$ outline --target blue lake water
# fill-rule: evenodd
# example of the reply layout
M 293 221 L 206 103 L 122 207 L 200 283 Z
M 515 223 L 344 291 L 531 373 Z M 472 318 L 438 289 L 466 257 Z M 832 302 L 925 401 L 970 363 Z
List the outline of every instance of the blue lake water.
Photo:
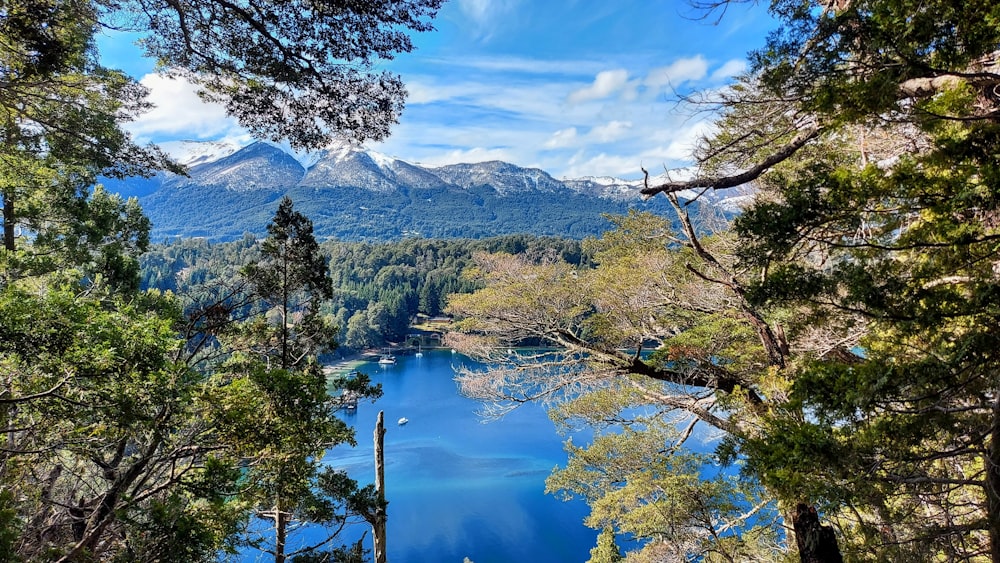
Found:
M 391 563 L 461 563 L 466 556 L 476 563 L 525 562 L 586 562 L 598 534 L 581 523 L 588 511 L 583 501 L 565 502 L 544 493 L 544 479 L 556 465 L 565 465 L 564 436 L 559 436 L 540 405 L 525 405 L 500 420 L 485 423 L 478 413 L 479 404 L 458 394 L 452 366 L 473 361 L 445 350 L 425 351 L 423 357 L 402 356 L 394 366 L 368 365 L 361 369 L 383 387 L 384 396 L 374 403 L 362 402 L 355 413 L 343 415 L 357 430 L 358 448 L 337 448 L 327 453 L 325 463 L 343 468 L 362 484 L 374 481 L 373 432 L 379 410 L 385 412 L 386 491 L 388 500 L 387 557 Z M 404 427 L 396 423 L 401 416 L 410 420 Z

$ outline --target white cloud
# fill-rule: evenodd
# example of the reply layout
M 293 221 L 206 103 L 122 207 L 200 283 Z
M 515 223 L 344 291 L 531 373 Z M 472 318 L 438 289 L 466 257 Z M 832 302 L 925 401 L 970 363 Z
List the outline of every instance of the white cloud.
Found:
M 474 163 L 498 160 L 509 162 L 516 162 L 517 155 L 507 148 L 496 148 L 475 147 L 467 149 L 458 149 L 446 151 L 438 154 L 425 156 L 420 163 L 425 166 L 433 167 L 459 163 Z
M 520 0 L 457 0 L 457 6 L 464 16 L 471 21 L 475 35 L 482 39 L 489 39 L 498 23 L 504 20 L 501 15 L 513 11 Z
M 453 68 L 460 67 L 493 73 L 508 72 L 543 75 L 566 75 L 579 76 L 594 75 L 602 69 L 607 67 L 607 63 L 599 60 L 573 59 L 546 59 L 522 57 L 504 56 L 479 57 L 473 56 L 461 56 L 445 58 L 425 58 L 424 62 Z
M 135 135 L 139 141 L 182 134 L 186 138 L 202 139 L 245 136 L 245 132 L 234 119 L 228 116 L 222 106 L 205 102 L 197 96 L 195 86 L 180 78 L 173 79 L 157 74 L 148 74 L 139 81 L 150 90 L 148 99 L 155 107 L 132 122 L 127 124 L 127 129 Z
M 666 158 L 679 161 L 684 160 L 691 160 L 693 151 L 700 139 L 712 130 L 712 124 L 708 121 L 700 121 L 686 127 L 675 130 L 669 143 L 665 148 L 659 149 L 658 152 Z
M 478 22 L 484 21 L 489 11 L 491 3 L 490 0 L 458 0 L 457 3 L 460 9 L 465 15 Z
M 577 129 L 574 127 L 570 127 L 555 132 L 549 140 L 543 146 L 550 149 L 566 147 L 572 145 L 577 137 Z
M 621 121 L 615 120 L 605 124 L 597 126 L 591 129 L 589 136 L 595 140 L 606 143 L 620 139 L 628 135 L 629 131 L 633 126 L 632 122 L 628 121 Z
M 610 70 L 602 71 L 597 74 L 593 83 L 589 86 L 571 92 L 567 99 L 568 103 L 573 104 L 606 98 L 618 92 L 625 92 L 634 86 L 629 81 L 629 75 L 627 70 L 623 69 Z
M 747 63 L 745 60 L 737 59 L 733 59 L 726 62 L 712 73 L 711 78 L 714 81 L 723 81 L 738 75 L 746 71 L 747 67 Z
M 708 64 L 702 56 L 698 55 L 694 57 L 678 59 L 670 65 L 654 69 L 649 72 L 644 82 L 645 86 L 657 90 L 667 87 L 676 88 L 685 82 L 701 80 L 707 75 Z
M 565 164 L 563 177 L 574 178 L 589 176 L 611 176 L 625 178 L 632 178 L 641 177 L 641 158 L 631 155 L 615 155 L 604 152 L 594 155 L 587 154 L 584 150 L 573 155 Z

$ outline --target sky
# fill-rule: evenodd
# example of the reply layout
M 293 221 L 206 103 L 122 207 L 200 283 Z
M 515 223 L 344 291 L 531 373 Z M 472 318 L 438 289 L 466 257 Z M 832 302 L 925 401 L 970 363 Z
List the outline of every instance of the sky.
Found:
M 643 166 L 653 174 L 689 165 L 692 142 L 711 128 L 711 115 L 679 102 L 679 95 L 721 88 L 745 67 L 747 52 L 762 45 L 767 32 L 774 26 L 765 9 L 752 3 L 733 3 L 721 17 L 717 13 L 706 17 L 684 0 L 449 0 L 434 21 L 435 31 L 414 35 L 415 50 L 383 65 L 401 75 L 409 93 L 405 110 L 389 139 L 366 147 L 403 160 L 428 166 L 497 160 L 544 170 L 557 178 L 608 176 L 630 179 L 641 178 Z M 127 126 L 138 141 L 163 143 L 169 147 L 177 140 L 228 141 L 246 145 L 254 140 L 218 107 L 201 103 L 190 84 L 152 74 L 152 62 L 139 58 L 128 36 L 105 36 L 97 43 L 105 66 L 125 69 L 148 87 L 155 109 Z

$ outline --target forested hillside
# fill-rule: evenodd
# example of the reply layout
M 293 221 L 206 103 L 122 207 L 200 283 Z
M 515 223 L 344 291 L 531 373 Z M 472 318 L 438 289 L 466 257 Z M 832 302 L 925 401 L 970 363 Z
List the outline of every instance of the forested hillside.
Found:
M 580 241 L 564 238 L 512 235 L 479 240 L 460 239 L 442 240 L 413 238 L 395 242 L 373 243 L 325 242 L 320 247 L 328 259 L 333 283 L 333 298 L 323 302 L 322 309 L 340 329 L 337 339 L 344 352 L 405 341 L 410 323 L 420 314 L 431 316 L 440 315 L 446 306 L 448 294 L 473 292 L 480 285 L 464 274 L 477 252 L 506 253 L 537 259 L 548 257 L 583 266 L 590 260 L 582 251 Z M 201 239 L 186 239 L 169 244 L 153 246 L 141 259 L 142 282 L 144 287 L 171 291 L 190 301 L 190 307 L 206 295 L 217 295 L 217 288 L 238 277 L 241 268 L 259 258 L 259 243 L 248 234 L 236 242 L 214 243 Z

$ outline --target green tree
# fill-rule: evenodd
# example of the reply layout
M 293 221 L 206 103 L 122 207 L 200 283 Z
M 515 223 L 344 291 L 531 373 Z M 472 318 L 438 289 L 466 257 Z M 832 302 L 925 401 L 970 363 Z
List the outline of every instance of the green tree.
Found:
M 332 298 L 332 283 L 325 257 L 321 254 L 313 233 L 312 223 L 307 217 L 295 211 L 292 200 L 286 196 L 281 201 L 272 221 L 268 226 L 269 236 L 261 243 L 261 261 L 246 266 L 244 275 L 267 308 L 277 314 L 277 366 L 289 370 L 310 355 L 321 353 L 334 345 L 330 327 L 319 315 L 319 300 Z
M 597 541 L 597 546 L 591 549 L 589 563 L 617 563 L 625 559 L 615 541 L 615 535 L 613 529 L 609 527 L 602 530 Z
M 859 560 L 947 559 L 1000 561 L 1000 412 L 996 402 L 998 253 L 998 147 L 1000 143 L 997 52 L 1000 8 L 989 2 L 850 1 L 830 3 L 773 2 L 771 9 L 782 25 L 753 56 L 749 76 L 719 100 L 723 111 L 718 134 L 706 140 L 699 155 L 712 175 L 646 187 L 649 195 L 685 189 L 724 189 L 752 182 L 761 195 L 735 224 L 741 238 L 740 262 L 758 279 L 747 292 L 750 301 L 771 311 L 792 310 L 787 332 L 858 344 L 857 353 L 810 355 L 792 367 L 788 404 L 769 413 L 760 435 L 733 448 L 748 461 L 745 469 L 782 497 L 821 503 L 843 533 L 848 553 Z
M 315 356 L 333 347 L 337 328 L 319 315 L 319 301 L 333 294 L 327 265 L 312 234 L 311 220 L 295 211 L 290 198 L 282 199 L 261 248 L 261 260 L 245 267 L 244 274 L 263 306 L 262 314 L 244 323 L 234 341 L 240 350 L 222 367 L 216 417 L 224 421 L 226 442 L 235 445 L 235 455 L 252 461 L 246 479 L 250 487 L 249 497 L 261 507 L 257 514 L 274 520 L 274 540 L 268 548 L 257 542 L 253 544 L 283 563 L 288 557 L 288 525 L 294 520 L 328 524 L 333 534 L 321 543 L 297 551 L 294 555 L 308 555 L 320 550 L 334 539 L 349 515 L 365 511 L 374 497 L 340 472 L 321 468 L 322 453 L 328 448 L 341 443 L 355 444 L 353 429 L 334 415 L 326 378 Z M 364 396 L 375 397 L 381 390 L 368 384 L 367 378 L 361 375 L 334 384 Z
M 64 560 L 127 558 L 176 546 L 194 560 L 211 560 L 234 530 L 239 515 L 224 498 L 238 476 L 210 460 L 219 447 L 203 417 L 202 378 L 181 360 L 183 342 L 176 337 L 183 320 L 173 298 L 153 292 L 120 297 L 80 298 L 80 285 L 64 281 L 40 293 L 31 285 L 9 285 L 0 292 L 0 364 L 4 378 L 0 401 L 4 414 L 0 479 L 17 497 L 17 514 L 22 523 L 16 545 L 18 555 L 29 560 Z
M 92 188 L 99 174 L 116 177 L 147 173 L 156 168 L 175 169 L 158 149 L 137 147 L 120 126 L 147 107 L 144 89 L 122 73 L 99 66 L 93 44 L 94 6 L 84 2 L 55 2 L 30 0 L 6 5 L 0 27 L 5 46 L 0 55 L 0 78 L 5 83 L 0 98 L 1 118 L 0 157 L 4 164 L 1 179 L 3 243 L 0 253 L 0 283 L 7 283 L 22 276 L 42 274 L 64 266 L 82 265 L 81 253 L 95 256 L 100 267 L 123 266 L 123 256 L 112 257 L 112 250 L 126 240 L 110 241 L 104 237 L 116 230 L 141 248 L 148 225 L 142 225 L 137 203 L 116 201 L 114 197 Z M 108 221 L 129 223 L 124 230 Z

